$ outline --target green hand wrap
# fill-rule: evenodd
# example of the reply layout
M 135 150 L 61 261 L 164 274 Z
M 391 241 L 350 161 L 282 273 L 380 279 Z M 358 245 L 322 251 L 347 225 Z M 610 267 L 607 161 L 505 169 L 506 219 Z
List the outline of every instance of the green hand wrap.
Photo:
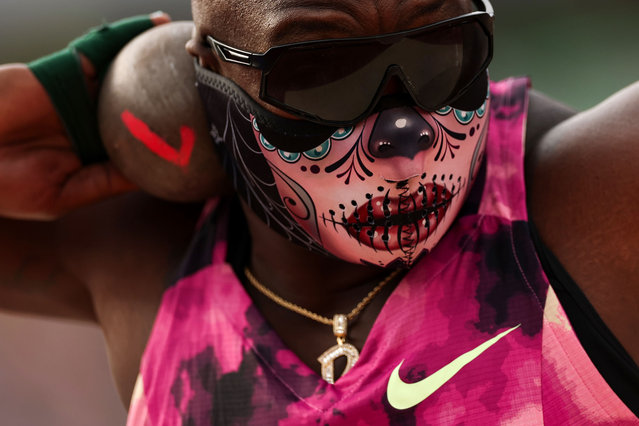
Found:
M 46 90 L 59 116 L 64 124 L 75 151 L 83 164 L 89 164 L 106 161 L 108 157 L 101 141 L 97 119 L 96 101 L 89 94 L 78 51 L 86 56 L 94 65 L 100 82 L 101 82 L 110 64 L 119 51 L 132 39 L 139 34 L 153 27 L 151 19 L 146 15 L 126 19 L 90 30 L 87 34 L 72 41 L 67 48 L 29 63 L 28 66 Z

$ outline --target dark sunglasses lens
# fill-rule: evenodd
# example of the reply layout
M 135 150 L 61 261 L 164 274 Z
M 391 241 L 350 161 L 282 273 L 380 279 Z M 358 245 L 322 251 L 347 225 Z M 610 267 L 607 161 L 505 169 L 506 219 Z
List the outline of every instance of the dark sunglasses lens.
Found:
M 432 111 L 446 105 L 450 101 L 458 97 L 465 88 L 480 74 L 485 70 L 489 56 L 490 39 L 479 23 L 474 20 L 463 24 L 449 27 L 443 27 L 438 30 L 402 40 L 398 45 L 402 44 L 402 69 L 406 78 L 406 84 L 422 108 Z M 478 100 L 477 108 L 481 105 L 485 97 L 485 92 Z
M 268 98 L 299 111 L 305 112 L 320 120 L 333 121 L 346 121 L 359 115 L 366 110 L 373 98 L 383 76 L 383 68 L 379 62 L 383 48 L 375 44 L 369 44 L 354 46 L 331 46 L 303 49 L 291 49 L 282 53 L 273 67 L 266 76 L 264 89 Z
M 486 98 L 487 92 L 486 79 L 486 70 L 491 58 L 491 36 L 487 33 L 479 22 L 473 22 L 459 27 L 460 34 L 459 35 L 463 40 L 463 57 L 458 79 L 455 86 L 451 91 L 447 98 L 443 102 L 448 105 L 454 106 L 459 109 L 472 110 L 478 109 L 482 105 Z M 464 103 L 456 105 L 453 101 L 462 97 L 464 98 Z M 444 106 L 443 103 L 438 105 L 433 105 L 433 108 Z M 486 90 L 475 90 L 479 87 L 486 88 Z
M 342 45 L 338 43 L 321 47 L 290 49 L 284 51 L 266 76 L 264 91 L 267 98 L 320 120 L 336 122 L 349 122 L 361 116 L 369 110 L 384 78 L 389 71 L 401 69 L 406 86 L 422 108 L 433 111 L 454 99 L 484 70 L 490 55 L 490 39 L 479 22 L 469 21 L 439 28 L 400 39 L 394 43 L 371 40 L 365 42 Z
M 422 107 L 426 109 L 431 109 L 449 96 L 454 89 L 461 74 L 464 52 L 463 39 L 457 26 L 443 31 L 436 31 L 425 34 L 419 37 L 404 38 L 394 46 L 395 53 L 391 59 L 394 63 L 401 64 L 401 69 L 405 78 L 404 82 L 408 89 L 417 99 Z

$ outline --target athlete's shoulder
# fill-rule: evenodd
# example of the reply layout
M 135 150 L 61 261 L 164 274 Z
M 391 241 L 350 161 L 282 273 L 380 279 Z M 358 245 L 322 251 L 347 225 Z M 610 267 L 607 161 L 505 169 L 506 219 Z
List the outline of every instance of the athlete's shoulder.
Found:
M 529 155 L 538 147 L 541 140 L 548 132 L 556 126 L 577 114 L 577 111 L 566 105 L 532 88 L 529 92 L 528 113 L 526 132 L 526 154 Z
M 635 285 L 639 267 L 635 256 L 639 251 L 639 229 L 636 218 L 639 213 L 639 204 L 635 195 L 639 189 L 639 143 L 639 121 L 633 118 L 639 114 L 639 83 L 619 92 L 593 108 L 579 113 L 572 113 L 547 98 L 533 93 L 531 97 L 527 143 L 526 173 L 529 210 L 542 238 L 584 292 L 599 314 L 635 360 L 639 360 L 639 347 L 636 328 L 631 325 L 639 321 L 639 288 Z

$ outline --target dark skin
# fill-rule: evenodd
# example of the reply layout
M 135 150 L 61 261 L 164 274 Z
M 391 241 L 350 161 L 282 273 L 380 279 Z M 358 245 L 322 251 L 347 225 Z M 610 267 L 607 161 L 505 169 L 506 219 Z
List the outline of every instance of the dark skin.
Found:
M 104 329 L 114 376 L 123 402 L 128 405 L 142 354 L 166 284 L 171 278 L 190 239 L 200 206 L 168 204 L 138 192 L 75 209 L 61 219 L 44 223 L 0 218 L 0 309 L 95 321 Z M 639 160 L 639 149 L 636 144 L 639 125 L 624 118 L 639 114 L 639 85 L 634 85 L 595 109 L 578 115 L 551 100 L 533 92 L 526 138 L 527 188 L 531 213 L 543 238 L 635 361 L 639 361 L 639 334 L 634 326 L 639 320 L 639 287 L 635 284 L 639 266 L 632 255 L 639 252 L 639 202 L 631 196 L 639 189 L 636 164 Z M 219 62 L 202 42 L 204 34 L 233 38 L 236 46 L 262 52 L 270 43 L 385 33 L 419 26 L 468 11 L 468 1 L 415 0 L 402 2 L 344 1 L 340 10 L 321 2 L 304 2 L 304 7 L 295 7 L 294 1 L 282 1 L 269 12 L 246 2 L 224 7 L 232 2 L 193 0 L 196 31 L 187 49 L 203 64 L 235 80 L 256 98 L 259 73 L 244 67 Z M 313 254 L 272 232 L 245 207 L 253 244 L 249 263 L 257 278 L 284 298 L 323 315 L 350 311 L 387 272 Z M 270 301 L 252 288 L 246 288 L 258 307 L 287 345 L 307 364 L 318 371 L 317 355 L 336 342 L 328 327 L 302 318 Z M 350 341 L 361 349 L 373 323 L 392 288 L 392 284 L 367 307 L 350 329 Z M 3 201 L 8 198 L 2 191 L 0 216 L 23 218 L 60 216 L 61 210 L 48 211 L 35 203 L 19 208 Z M 15 132 L 6 132 L 8 124 L 0 123 L 0 162 L 5 159 L 3 147 L 11 145 Z M 236 21 L 227 35 L 220 31 L 220 22 L 228 23 L 239 13 L 243 19 Z M 322 25 L 299 26 L 295 23 L 312 21 Z M 42 119 L 32 117 L 24 128 Z M 0 168 L 0 186 L 7 180 Z

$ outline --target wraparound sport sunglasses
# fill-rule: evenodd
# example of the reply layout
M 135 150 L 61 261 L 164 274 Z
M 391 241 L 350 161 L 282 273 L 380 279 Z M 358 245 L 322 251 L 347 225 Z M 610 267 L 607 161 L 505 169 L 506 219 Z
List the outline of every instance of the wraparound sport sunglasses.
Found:
M 473 0 L 478 10 L 470 13 L 415 29 L 384 35 L 354 38 L 319 40 L 275 46 L 263 53 L 253 53 L 235 48 L 208 36 L 210 46 L 222 60 L 256 68 L 262 71 L 260 97 L 264 101 L 290 113 L 320 124 L 335 126 L 351 125 L 371 114 L 382 96 L 382 92 L 391 78 L 396 77 L 403 83 L 405 90 L 417 105 L 427 111 L 435 111 L 445 105 L 468 111 L 478 109 L 485 100 L 487 89 L 486 69 L 492 58 L 493 50 L 493 8 L 488 0 Z

